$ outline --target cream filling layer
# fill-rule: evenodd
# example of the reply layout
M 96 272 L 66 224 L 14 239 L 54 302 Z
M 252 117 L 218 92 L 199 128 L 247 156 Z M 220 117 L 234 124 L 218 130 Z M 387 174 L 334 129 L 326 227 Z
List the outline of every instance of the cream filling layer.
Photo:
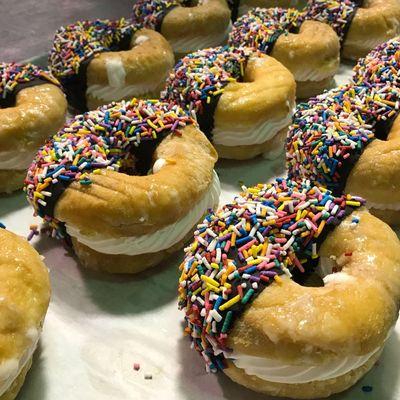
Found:
M 291 123 L 293 106 L 290 106 L 290 111 L 284 118 L 277 120 L 273 120 L 269 119 L 264 121 L 259 122 L 253 125 L 246 125 L 248 126 L 240 125 L 233 127 L 233 126 L 228 129 L 220 127 L 217 122 L 213 130 L 213 142 L 218 145 L 231 146 L 246 145 L 261 144 L 273 138 L 279 131 L 287 126 Z
M 198 222 L 207 210 L 207 209 L 212 208 L 218 204 L 221 189 L 219 179 L 214 170 L 212 183 L 207 191 L 200 201 L 192 207 L 189 213 L 176 222 L 151 233 L 139 236 L 123 237 L 109 237 L 99 234 L 89 236 L 81 233 L 80 229 L 70 224 L 66 224 L 66 228 L 69 235 L 75 238 L 81 243 L 100 253 L 109 254 L 120 254 L 132 256 L 140 254 L 151 253 L 161 251 L 169 248 L 183 239 L 187 234 Z
M 336 64 L 335 66 L 334 64 L 333 68 L 329 68 L 319 70 L 313 69 L 304 69 L 300 71 L 296 71 L 293 73 L 294 77 L 297 82 L 302 82 L 311 81 L 315 82 L 323 80 L 327 78 L 332 77 L 335 75 L 337 68 Z
M 218 46 L 226 42 L 232 27 L 230 22 L 227 29 L 219 34 L 215 35 L 216 34 L 211 35 L 190 37 L 183 37 L 177 40 L 168 39 L 173 49 L 174 53 L 189 53 L 201 49 Z M 190 23 L 190 17 L 187 22 Z
M 0 170 L 23 170 L 28 168 L 34 156 L 34 152 L 30 151 L 25 151 L 16 149 L 11 151 L 0 151 Z
M 380 210 L 384 210 L 399 211 L 400 209 L 400 203 L 378 203 L 367 201 L 366 205 L 368 209 L 372 208 Z
M 306 364 L 302 365 L 292 365 L 276 360 L 236 353 L 231 354 L 230 358 L 236 367 L 243 369 L 248 375 L 252 375 L 266 381 L 289 384 L 298 384 L 316 381 L 322 381 L 335 378 L 346 374 L 349 372 L 358 368 L 367 362 L 367 361 L 382 348 L 378 348 L 373 351 L 365 355 L 360 356 L 352 355 L 333 360 L 329 360 L 323 363 L 311 365 Z
M 5 361 L 0 364 L 0 396 L 1 396 L 8 391 L 15 380 L 20 374 L 24 367 L 26 366 L 36 349 L 38 344 L 40 335 L 36 328 L 31 328 L 26 332 L 26 336 L 32 341 L 31 345 L 27 348 L 19 359 L 13 358 Z
M 121 87 L 117 87 L 109 85 L 105 85 L 95 84 L 88 87 L 86 93 L 87 97 L 89 95 L 105 102 L 109 102 L 116 101 L 131 97 L 138 97 L 142 96 L 146 94 L 155 92 L 161 83 L 156 80 L 150 83 L 139 83 L 127 85 Z

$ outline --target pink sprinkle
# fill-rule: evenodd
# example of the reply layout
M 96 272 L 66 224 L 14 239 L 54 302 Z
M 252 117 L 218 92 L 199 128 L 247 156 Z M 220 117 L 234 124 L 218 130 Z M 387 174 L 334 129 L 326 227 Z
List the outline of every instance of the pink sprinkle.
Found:
M 139 371 L 140 369 L 140 364 L 139 363 L 135 363 L 133 364 L 133 368 L 135 371 Z

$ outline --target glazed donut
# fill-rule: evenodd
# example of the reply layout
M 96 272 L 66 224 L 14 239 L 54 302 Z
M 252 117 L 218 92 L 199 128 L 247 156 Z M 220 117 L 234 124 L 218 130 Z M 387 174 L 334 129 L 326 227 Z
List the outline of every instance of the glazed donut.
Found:
M 26 170 L 38 148 L 49 135 L 64 124 L 67 105 L 66 100 L 58 82 L 49 72 L 31 64 L 0 63 L 0 193 L 9 193 L 23 187 L 23 183 Z
M 55 235 L 71 237 L 74 250 L 83 266 L 114 273 L 136 273 L 156 264 L 183 244 L 187 235 L 209 208 L 215 207 L 218 203 L 220 189 L 218 178 L 213 169 L 217 156 L 214 149 L 192 119 L 177 106 L 152 100 L 133 100 L 129 102 L 114 103 L 76 117 L 50 140 L 38 153 L 27 174 L 26 187 L 27 196 L 36 213 L 56 229 Z
M 270 8 L 275 7 L 286 8 L 295 7 L 299 4 L 299 0 L 228 0 L 228 4 L 231 10 L 231 18 L 234 23 L 237 19 L 237 18 L 245 14 L 252 9 L 257 7 L 264 8 Z
M 230 34 L 228 44 L 236 47 L 240 46 L 249 47 L 270 55 L 279 61 L 293 73 L 297 86 L 297 98 L 304 98 L 315 95 L 332 86 L 334 76 L 338 70 L 340 61 L 340 45 L 339 40 L 334 30 L 326 24 L 315 21 L 303 21 L 302 13 L 295 9 L 268 8 L 270 9 L 256 8 L 251 10 L 236 21 Z
M 117 21 L 100 20 L 88 21 L 80 21 L 61 28 L 56 32 L 52 49 L 49 56 L 49 65 L 52 72 L 61 82 L 67 94 L 68 101 L 72 107 L 83 112 L 111 102 L 134 97 L 158 97 L 165 80 L 174 63 L 174 58 L 170 45 L 159 33 L 146 29 L 136 30 L 122 19 Z
M 153 29 L 161 33 L 170 43 L 177 59 L 182 57 L 187 54 L 200 49 L 222 45 L 226 42 L 231 27 L 230 20 L 230 10 L 225 0 L 197 0 L 192 1 L 170 0 L 137 0 L 133 6 L 132 21 L 135 26 Z
M 15 399 L 24 382 L 26 375 L 32 365 L 32 357 L 37 347 L 50 297 L 50 283 L 47 269 L 38 253 L 30 246 L 26 240 L 4 229 L 0 229 L 0 347 L 0 400 L 11 400 Z
M 398 122 L 391 130 L 393 121 L 398 114 L 400 93 L 399 89 L 388 84 L 381 85 L 375 81 L 375 85 L 361 86 L 351 84 L 334 89 L 312 99 L 307 103 L 300 104 L 296 111 L 287 138 L 287 160 L 289 177 L 297 179 L 307 178 L 325 186 L 337 193 L 345 192 L 359 195 L 367 199 L 367 205 L 373 213 L 379 208 L 379 216 L 389 223 L 396 224 L 400 221 L 400 216 L 398 204 L 400 200 L 400 190 L 397 177 L 400 170 L 395 154 L 399 151 L 400 143 L 397 132 Z M 390 219 L 396 214 L 396 219 Z
M 396 0 L 323 0 L 309 0 L 306 14 L 306 18 L 328 23 L 338 34 L 342 43 L 342 54 L 344 58 L 355 60 L 366 55 L 372 49 L 379 44 L 387 40 L 392 38 L 400 33 L 400 3 Z
M 233 380 L 253 390 L 276 396 L 304 399 L 320 398 L 345 390 L 362 377 L 376 362 L 398 316 L 400 293 L 400 243 L 395 234 L 386 224 L 369 214 L 360 198 L 347 195 L 335 197 L 326 188 L 310 185 L 309 181 L 296 182 L 279 179 L 269 184 L 261 184 L 247 189 L 230 204 L 225 205 L 216 213 L 210 213 L 194 234 L 194 242 L 187 249 L 179 285 L 180 307 L 186 314 L 186 333 L 191 337 L 192 345 L 204 358 L 207 370 L 214 372 L 221 370 Z
M 165 90 L 161 93 L 161 100 L 175 102 L 188 110 L 199 123 L 201 129 L 212 141 L 220 157 L 243 160 L 263 154 L 270 158 L 274 158 L 282 152 L 284 138 L 287 127 L 290 123 L 295 100 L 295 81 L 290 72 L 281 64 L 271 57 L 242 48 L 230 48 L 225 46 L 211 49 L 206 49 L 190 54 L 179 61 L 167 81 Z

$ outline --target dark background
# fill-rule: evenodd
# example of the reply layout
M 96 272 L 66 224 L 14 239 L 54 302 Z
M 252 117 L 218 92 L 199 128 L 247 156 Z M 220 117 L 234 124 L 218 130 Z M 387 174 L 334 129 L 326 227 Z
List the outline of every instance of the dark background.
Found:
M 80 19 L 109 18 L 111 19 L 130 16 L 131 6 L 134 0 L 0 0 L 0 62 L 20 61 L 46 53 L 50 50 L 53 37 L 56 30 L 62 25 L 68 24 Z

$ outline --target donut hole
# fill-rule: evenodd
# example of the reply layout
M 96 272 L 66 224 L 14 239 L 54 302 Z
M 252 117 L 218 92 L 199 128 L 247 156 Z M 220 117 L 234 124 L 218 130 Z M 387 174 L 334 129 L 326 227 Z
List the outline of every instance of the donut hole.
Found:
M 374 133 L 376 138 L 383 141 L 387 141 L 388 140 L 388 136 L 394 122 L 394 118 L 389 118 L 387 119 L 381 119 L 377 121 L 376 122 L 374 126 Z
M 312 260 L 307 263 L 307 265 L 303 265 L 306 272 L 303 273 L 296 268 L 292 273 L 292 279 L 298 284 L 302 286 L 309 287 L 324 287 L 324 278 L 328 275 L 340 272 L 341 268 L 335 259 L 331 257 L 321 257 L 316 260 Z

